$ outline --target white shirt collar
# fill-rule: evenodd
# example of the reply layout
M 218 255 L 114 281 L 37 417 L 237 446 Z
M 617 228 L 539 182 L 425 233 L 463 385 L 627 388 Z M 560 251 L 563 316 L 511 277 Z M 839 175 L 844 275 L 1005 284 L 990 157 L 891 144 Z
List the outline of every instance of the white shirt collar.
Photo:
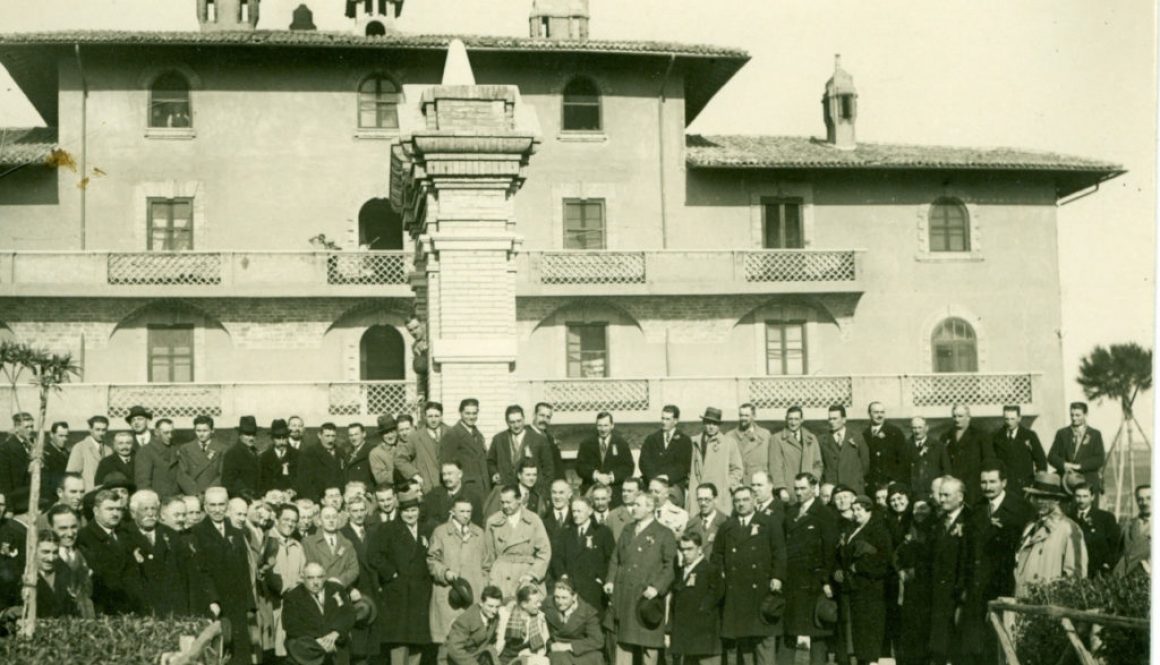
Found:
M 993 512 L 997 512 L 1005 498 L 1005 491 L 1001 491 L 999 495 L 990 501 Z

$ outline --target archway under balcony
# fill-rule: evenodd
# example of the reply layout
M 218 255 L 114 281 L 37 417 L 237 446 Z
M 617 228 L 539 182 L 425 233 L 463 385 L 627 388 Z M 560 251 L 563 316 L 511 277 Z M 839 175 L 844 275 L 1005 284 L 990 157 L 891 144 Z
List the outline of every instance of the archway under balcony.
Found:
M 245 365 L 244 358 L 236 357 L 232 335 L 217 316 L 198 305 L 186 301 L 166 299 L 148 302 L 129 313 L 115 325 L 104 348 L 86 358 L 86 373 L 113 383 L 199 383 L 214 382 L 249 375 L 256 369 Z
M 519 372 L 525 379 L 559 378 L 591 379 L 624 377 L 639 378 L 664 375 L 664 347 L 649 342 L 639 321 L 627 310 L 611 300 L 586 298 L 570 301 L 555 307 L 536 321 L 530 333 L 521 343 Z
M 411 313 L 410 303 L 399 300 L 372 300 L 355 305 L 336 318 L 324 334 L 322 348 L 323 357 L 335 359 L 330 364 L 337 369 L 329 379 L 336 381 L 389 381 L 411 379 L 411 340 L 404 326 Z

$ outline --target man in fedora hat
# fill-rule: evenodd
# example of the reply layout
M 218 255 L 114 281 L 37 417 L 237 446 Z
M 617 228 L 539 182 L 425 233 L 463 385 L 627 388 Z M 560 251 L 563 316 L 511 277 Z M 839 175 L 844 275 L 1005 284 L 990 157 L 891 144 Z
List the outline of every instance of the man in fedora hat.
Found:
M 374 484 L 378 486 L 394 486 L 397 479 L 396 466 L 396 460 L 398 449 L 397 421 L 391 415 L 383 415 L 378 417 L 377 423 L 378 427 L 377 431 L 380 441 L 367 455 Z
M 731 497 L 726 495 L 743 483 L 744 463 L 734 439 L 721 435 L 721 409 L 714 407 L 707 407 L 702 417 L 703 430 L 701 434 L 693 439 L 692 461 L 690 471 L 688 475 L 690 487 L 697 487 L 706 482 L 711 482 L 722 492 L 717 500 L 718 510 L 723 514 L 728 515 L 732 513 Z M 686 510 L 691 513 L 696 511 L 695 495 L 689 493 Z
M 272 490 L 290 490 L 296 488 L 298 464 L 298 451 L 291 446 L 289 438 L 290 431 L 285 420 L 275 418 L 270 427 L 270 436 L 273 444 L 259 455 L 259 491 L 264 495 Z
M 147 445 L 153 441 L 153 433 L 149 426 L 153 416 L 152 412 L 143 406 L 136 405 L 131 407 L 126 417 L 126 422 L 130 427 L 133 434 L 135 447 L 139 448 Z
M 222 462 L 222 485 L 226 487 L 232 497 L 243 497 L 249 500 L 258 495 L 260 484 L 260 466 L 256 442 L 258 429 L 255 416 L 241 416 L 238 428 L 238 443 L 230 447 L 224 454 Z
M 1032 484 L 1024 488 L 1024 492 L 1036 509 L 1038 517 L 1025 528 L 1016 554 L 1015 583 L 1015 596 L 1020 597 L 1026 595 L 1029 585 L 1036 583 L 1045 583 L 1064 577 L 1086 577 L 1088 560 L 1087 551 L 1082 529 L 1064 514 L 1060 504 L 1070 497 L 1064 490 L 1060 476 L 1054 473 L 1042 472 L 1036 474 Z

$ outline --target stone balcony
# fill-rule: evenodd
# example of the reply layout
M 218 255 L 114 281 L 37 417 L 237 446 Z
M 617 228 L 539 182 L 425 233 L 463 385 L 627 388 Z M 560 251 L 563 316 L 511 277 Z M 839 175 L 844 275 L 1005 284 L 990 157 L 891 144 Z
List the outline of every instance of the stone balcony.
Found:
M 555 404 L 554 424 L 592 423 L 599 411 L 611 411 L 621 423 L 658 421 L 664 404 L 676 404 L 693 420 L 707 405 L 722 408 L 730 419 L 734 419 L 736 406 L 749 401 L 757 407 L 759 420 L 782 421 L 786 407 L 801 405 L 807 420 L 824 420 L 830 404 L 845 404 L 851 417 L 860 417 L 871 400 L 883 402 L 891 419 L 918 416 L 947 418 L 954 404 L 970 405 L 973 416 L 1001 416 L 1003 404 L 1019 404 L 1025 415 L 1033 416 L 1039 414 L 1039 377 L 1037 373 L 1001 373 L 832 376 L 679 377 L 623 379 L 541 379 L 522 382 L 518 399 L 527 404 L 543 401 Z
M 241 415 L 255 415 L 261 427 L 266 427 L 273 419 L 299 415 L 313 428 L 326 421 L 342 424 L 360 420 L 370 427 L 378 415 L 414 412 L 416 403 L 415 385 L 406 381 L 364 381 L 360 382 L 240 382 L 228 383 L 128 384 L 84 383 L 67 384 L 50 398 L 49 416 L 51 420 L 66 420 L 80 429 L 87 418 L 95 414 L 107 414 L 114 422 L 114 429 L 118 428 L 133 405 L 144 405 L 153 410 L 154 418 L 169 418 L 180 428 L 190 428 L 195 415 L 204 414 L 214 417 L 219 429 L 233 427 Z M 39 404 L 35 386 L 19 386 L 15 391 L 8 385 L 0 389 L 0 413 L 14 413 L 20 410 L 34 412 Z
M 594 250 L 529 251 L 518 255 L 517 296 L 549 296 L 590 295 L 595 291 L 608 295 L 683 295 L 737 293 L 860 293 L 866 289 L 858 250 L 804 250 L 647 250 L 632 251 Z
M 260 297 L 364 296 L 409 298 L 413 295 L 408 280 L 412 262 L 409 254 L 399 251 L 328 252 L 231 251 L 143 252 L 75 251 L 19 251 L 0 253 L 0 296 L 50 296 L 107 297 L 111 296 Z

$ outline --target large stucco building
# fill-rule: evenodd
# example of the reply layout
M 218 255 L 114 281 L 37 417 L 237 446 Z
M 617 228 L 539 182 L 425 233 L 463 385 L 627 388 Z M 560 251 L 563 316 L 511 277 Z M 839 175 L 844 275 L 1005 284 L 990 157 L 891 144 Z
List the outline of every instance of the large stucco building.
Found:
M 655 422 L 662 404 L 677 403 L 692 418 L 706 407 L 755 402 L 762 420 L 778 420 L 796 402 L 815 420 L 834 402 L 861 413 L 872 398 L 886 403 L 893 419 L 915 414 L 946 417 L 953 403 L 969 403 L 977 415 L 998 416 L 1004 403 L 1020 404 L 1042 436 L 1065 418 L 1056 205 L 1122 172 L 1115 164 L 1040 152 L 858 143 L 855 133 L 860 100 L 852 78 L 837 63 L 817 113 L 826 137 L 688 135 L 685 128 L 749 58 L 731 48 L 589 38 L 586 1 L 532 2 L 528 38 L 463 37 L 469 66 L 449 38 L 399 32 L 400 1 L 350 1 L 351 30 L 342 34 L 318 32 L 302 7 L 289 28 L 258 12 L 259 0 L 191 0 L 201 31 L 0 34 L 0 59 L 49 127 L 0 130 L 0 333 L 70 352 L 84 365 L 81 381 L 61 392 L 58 412 L 73 421 L 143 403 L 183 425 L 203 411 L 231 426 L 241 414 L 345 422 L 412 407 L 415 381 L 405 320 L 415 310 L 429 324 L 432 396 L 452 407 L 468 394 L 483 399 L 483 431 L 495 432 L 507 403 L 553 402 L 558 424 L 585 423 L 607 408 L 625 424 Z M 0 387 L 0 408 L 14 409 L 11 391 Z

